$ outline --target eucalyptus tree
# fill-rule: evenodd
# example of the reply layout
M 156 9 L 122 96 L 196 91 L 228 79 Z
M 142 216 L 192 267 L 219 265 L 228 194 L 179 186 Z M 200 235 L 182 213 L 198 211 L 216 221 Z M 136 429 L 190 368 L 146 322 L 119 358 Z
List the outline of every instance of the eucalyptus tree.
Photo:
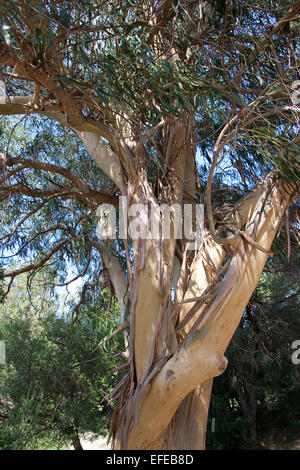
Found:
M 98 182 L 89 172 L 98 172 L 93 164 L 80 174 L 80 167 L 85 165 L 76 151 L 72 152 L 72 163 L 59 154 L 47 161 L 47 153 L 33 152 L 33 158 L 14 157 L 8 144 L 3 145 L 1 191 L 5 204 L 17 197 L 28 200 L 28 208 L 3 237 L 10 242 L 16 234 L 26 243 L 26 233 L 19 228 L 40 210 L 35 201 L 45 208 L 56 204 L 57 226 L 44 227 L 48 248 L 47 254 L 27 251 L 35 259 L 17 269 L 5 271 L 4 277 L 14 279 L 19 273 L 36 271 L 52 260 L 63 262 L 64 252 L 78 251 L 81 273 L 87 276 L 91 272 L 83 260 L 92 259 L 91 250 L 95 250 L 104 270 L 101 282 L 107 282 L 119 302 L 124 321 L 117 331 L 126 330 L 127 346 L 124 356 L 128 372 L 113 392 L 118 401 L 112 424 L 113 447 L 117 449 L 204 449 L 207 417 L 213 378 L 225 370 L 227 363 L 224 353 L 259 280 L 281 222 L 285 220 L 289 237 L 298 237 L 297 223 L 285 215 L 289 206 L 297 197 L 299 174 L 297 127 L 299 115 L 298 73 L 299 67 L 298 19 L 300 2 L 265 2 L 263 7 L 258 2 L 171 0 L 137 2 L 133 0 L 18 1 L 8 0 L 0 8 L 2 31 L 0 55 L 2 92 L 0 112 L 3 116 L 19 115 L 22 122 L 35 114 L 51 119 L 78 138 L 101 169 Z M 78 226 L 67 212 L 83 211 L 80 227 L 85 215 L 99 213 L 103 225 L 103 204 L 117 206 L 119 195 L 127 198 L 128 212 L 140 231 L 139 236 L 128 238 L 126 231 L 118 242 L 93 235 L 87 226 L 79 233 Z M 190 232 L 178 237 L 175 213 L 170 219 L 170 236 L 163 236 L 164 215 L 162 205 L 180 208 L 191 203 L 193 223 L 197 225 L 197 209 L 204 203 L 204 228 L 193 246 Z M 142 219 L 134 209 L 145 206 L 158 207 L 158 236 L 144 236 Z M 49 140 L 55 139 L 57 124 L 48 125 Z M 61 149 L 68 143 L 58 139 Z

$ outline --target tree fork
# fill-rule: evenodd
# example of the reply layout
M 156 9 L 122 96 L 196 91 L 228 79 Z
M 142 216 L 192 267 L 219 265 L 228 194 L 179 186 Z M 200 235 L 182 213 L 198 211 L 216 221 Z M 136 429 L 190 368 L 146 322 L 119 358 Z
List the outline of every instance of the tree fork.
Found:
M 240 239 L 234 255 L 223 280 L 216 290 L 216 296 L 206 308 L 204 319 L 197 329 L 188 337 L 184 345 L 170 358 L 166 362 L 153 378 L 148 386 L 148 392 L 140 405 L 139 412 L 135 417 L 133 424 L 129 431 L 128 442 L 120 440 L 120 435 L 116 436 L 114 443 L 115 448 L 140 449 L 147 449 L 154 448 L 158 443 L 166 449 L 165 442 L 166 436 L 159 438 L 160 434 L 164 432 L 182 401 L 188 394 L 201 385 L 209 388 L 211 378 L 220 374 L 225 370 L 227 363 L 224 353 L 260 277 L 268 255 L 262 251 Z M 286 192 L 278 180 L 268 198 L 263 212 L 260 208 L 261 197 L 257 200 L 256 209 L 248 219 L 246 224 L 245 231 L 250 231 L 258 215 L 257 210 L 260 209 L 260 220 L 257 227 L 256 242 L 266 250 L 269 250 L 286 208 L 293 200 L 293 190 L 287 188 Z M 200 440 L 204 441 L 204 428 Z M 205 394 L 206 398 L 210 395 L 209 389 Z M 196 439 L 192 445 L 199 445 Z M 206 417 L 201 421 L 205 425 Z M 153 410 L 158 410 L 154 415 Z

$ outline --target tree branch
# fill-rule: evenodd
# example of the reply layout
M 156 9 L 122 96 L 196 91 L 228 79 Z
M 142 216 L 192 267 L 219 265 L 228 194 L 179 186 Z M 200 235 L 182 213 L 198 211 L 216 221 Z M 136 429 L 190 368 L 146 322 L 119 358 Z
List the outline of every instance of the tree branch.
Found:
M 241 238 L 238 247 L 222 282 L 217 288 L 216 294 L 207 307 L 201 323 L 185 343 L 172 358 L 168 360 L 153 378 L 148 392 L 139 412 L 139 421 L 138 425 L 133 424 L 129 439 L 128 448 L 147 449 L 169 422 L 183 398 L 198 385 L 223 372 L 227 362 L 223 355 L 226 348 L 260 277 L 267 258 L 267 254 L 250 245 L 245 245 Z M 257 228 L 255 242 L 269 251 L 275 235 L 286 208 L 292 201 L 294 190 L 277 183 L 269 196 L 267 205 Z M 255 209 L 245 228 L 248 233 L 252 230 L 257 214 Z M 159 406 L 161 416 L 153 415 L 148 410 L 155 409 Z M 259 198 L 257 206 L 259 210 Z
M 103 171 L 107 174 L 122 192 L 124 192 L 125 186 L 121 164 L 116 153 L 111 150 L 107 144 L 100 139 L 101 135 L 107 139 L 112 137 L 107 135 L 102 135 L 99 130 L 98 126 L 88 123 L 81 125 L 79 129 L 70 125 L 67 115 L 63 110 L 61 105 L 51 103 L 43 106 L 42 108 L 36 108 L 33 104 L 34 100 L 34 96 L 12 96 L 8 97 L 0 97 L 0 115 L 19 115 L 40 114 L 44 116 L 55 120 L 61 124 L 74 130 L 87 148 L 90 153 Z
M 118 198 L 102 192 L 93 189 L 80 178 L 68 169 L 55 164 L 52 164 L 41 162 L 39 160 L 20 158 L 12 158 L 8 157 L 5 164 L 9 167 L 19 164 L 21 167 L 17 167 L 14 173 L 21 171 L 26 168 L 31 168 L 37 170 L 41 170 L 54 173 L 59 174 L 63 176 L 71 181 L 77 186 L 80 192 L 73 190 L 73 195 L 80 198 L 85 197 L 105 203 L 109 203 L 115 206 L 118 206 Z M 51 188 L 43 190 L 36 189 L 32 191 L 56 191 L 55 188 L 49 189 Z M 11 175 L 9 174 L 7 178 L 4 178 L 4 180 L 9 178 Z M 4 187 L 3 187 L 3 189 L 9 189 Z M 15 186 L 10 186 L 13 188 Z M 1 192 L 1 185 L 0 190 Z M 3 180 L 0 183 L 1 184 Z
M 3 274 L 3 278 L 9 278 L 9 277 L 13 279 L 17 276 L 23 273 L 38 269 L 39 268 L 43 266 L 53 255 L 69 244 L 72 240 L 80 238 L 81 237 L 71 237 L 60 241 L 49 251 L 48 252 L 46 256 L 44 257 L 39 261 L 35 263 L 32 263 L 19 269 L 6 273 Z
M 107 174 L 121 191 L 125 195 L 125 183 L 122 168 L 117 154 L 94 133 L 88 132 L 77 131 L 77 134 L 85 145 L 88 150 L 103 171 L 103 172 Z

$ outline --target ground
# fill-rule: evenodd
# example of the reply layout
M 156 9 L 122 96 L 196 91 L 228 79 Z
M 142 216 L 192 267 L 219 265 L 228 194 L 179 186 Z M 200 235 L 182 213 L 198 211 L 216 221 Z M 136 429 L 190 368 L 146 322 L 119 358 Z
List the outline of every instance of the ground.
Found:
M 107 438 L 100 436 L 101 437 L 92 434 L 94 433 L 85 433 L 80 435 L 80 438 L 81 444 L 84 450 L 109 450 L 111 446 L 107 442 Z M 71 444 L 68 449 L 70 450 L 74 450 L 73 446 Z
M 80 435 L 81 444 L 84 450 L 110 450 L 111 447 L 110 444 L 107 444 L 107 438 L 101 436 L 97 436 L 92 433 L 85 433 Z M 300 439 L 291 442 L 287 444 L 280 444 L 282 445 L 275 444 L 267 447 L 271 450 L 274 449 L 281 450 L 279 449 L 286 450 L 300 450 Z M 75 450 L 71 444 L 67 450 Z M 262 444 L 262 448 L 266 447 Z

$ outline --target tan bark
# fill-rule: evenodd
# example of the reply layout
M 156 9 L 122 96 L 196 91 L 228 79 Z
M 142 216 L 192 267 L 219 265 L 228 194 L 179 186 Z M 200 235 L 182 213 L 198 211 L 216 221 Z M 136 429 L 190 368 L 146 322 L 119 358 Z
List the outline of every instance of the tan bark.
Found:
M 121 191 L 123 194 L 125 191 L 125 184 L 121 166 L 120 162 L 117 156 L 102 140 L 100 136 L 95 134 L 96 133 L 79 131 L 77 133 L 87 148 L 88 150 L 104 173 L 106 173 Z
M 134 326 L 135 330 L 134 337 L 135 366 L 137 381 L 141 381 L 148 365 L 149 367 L 153 359 L 151 351 L 153 348 L 154 334 L 158 326 L 159 316 L 161 309 L 166 301 L 166 292 L 170 292 L 173 272 L 173 262 L 176 240 L 171 238 L 162 242 L 162 247 L 159 246 L 159 241 L 153 240 L 144 240 L 145 259 L 143 265 L 138 274 L 138 291 L 134 315 Z M 191 150 L 191 143 L 189 135 L 189 130 L 180 121 L 176 121 L 171 127 L 170 148 L 169 165 L 176 177 L 172 189 L 172 198 L 169 202 L 173 204 L 181 201 L 184 177 L 185 165 L 186 160 Z M 133 197 L 133 202 L 140 202 L 144 203 L 154 199 L 147 185 L 144 189 L 142 199 L 139 193 L 143 185 L 142 180 L 138 186 L 138 191 Z M 135 243 L 135 255 L 138 260 L 141 256 L 140 249 L 140 245 Z M 159 252 L 161 259 L 158 259 Z
M 159 436 L 157 440 L 152 443 L 151 449 L 157 450 L 161 449 L 170 450 L 201 450 L 205 448 L 206 436 L 206 429 L 213 379 L 211 378 L 198 386 L 184 398 L 179 406 L 165 431 Z
M 221 245 L 215 242 L 210 235 L 206 231 L 203 248 L 197 255 L 192 264 L 191 269 L 191 274 L 186 293 L 184 297 L 185 301 L 190 298 L 200 297 L 201 295 L 219 271 L 227 251 Z M 250 220 L 260 197 L 264 182 L 263 182 L 235 205 L 234 212 L 238 227 L 241 228 L 249 220 Z M 187 313 L 193 307 L 194 302 L 183 304 L 181 311 L 180 318 L 181 320 L 186 317 Z M 185 331 L 188 331 L 188 324 Z
M 103 247 L 102 254 L 102 258 L 104 265 L 108 272 L 109 278 L 113 286 L 118 302 L 122 319 L 124 319 L 124 317 L 128 299 L 128 283 L 126 279 L 124 270 L 122 268 L 118 259 L 111 251 L 109 247 Z
M 223 355 L 228 344 L 238 324 L 249 299 L 257 284 L 268 255 L 257 248 L 247 244 L 241 239 L 224 278 L 216 290 L 216 296 L 205 309 L 202 321 L 198 327 L 189 337 L 187 342 L 167 362 L 153 379 L 147 395 L 142 404 L 137 422 L 133 425 L 129 436 L 128 449 L 142 449 L 151 448 L 161 432 L 165 429 L 183 399 L 198 386 L 215 376 L 219 375 L 225 370 L 227 362 Z M 290 201 L 290 197 L 283 198 L 282 191 L 277 185 L 272 191 L 260 221 L 257 225 L 257 234 L 254 240 L 262 247 L 269 250 L 285 209 Z M 245 230 L 251 233 L 253 227 L 259 211 L 255 211 L 247 224 Z M 259 199 L 255 208 L 260 210 Z M 152 412 L 159 409 L 157 413 Z
M 205 449 L 206 429 L 213 379 L 209 379 L 190 393 L 182 402 L 173 417 L 165 431 L 160 435 L 157 441 L 153 443 L 152 448 L 177 449 Z M 198 255 L 192 265 L 190 279 L 186 293 L 184 297 L 185 300 L 200 297 L 222 265 L 226 251 L 209 236 L 207 235 L 203 249 Z M 258 187 L 237 204 L 236 210 L 239 214 L 238 220 L 240 229 L 252 215 L 260 193 Z M 180 319 L 182 320 L 194 305 L 194 302 L 182 304 Z M 186 333 L 191 325 L 188 322 L 185 329 Z M 177 273 L 176 279 L 177 281 L 179 276 Z

